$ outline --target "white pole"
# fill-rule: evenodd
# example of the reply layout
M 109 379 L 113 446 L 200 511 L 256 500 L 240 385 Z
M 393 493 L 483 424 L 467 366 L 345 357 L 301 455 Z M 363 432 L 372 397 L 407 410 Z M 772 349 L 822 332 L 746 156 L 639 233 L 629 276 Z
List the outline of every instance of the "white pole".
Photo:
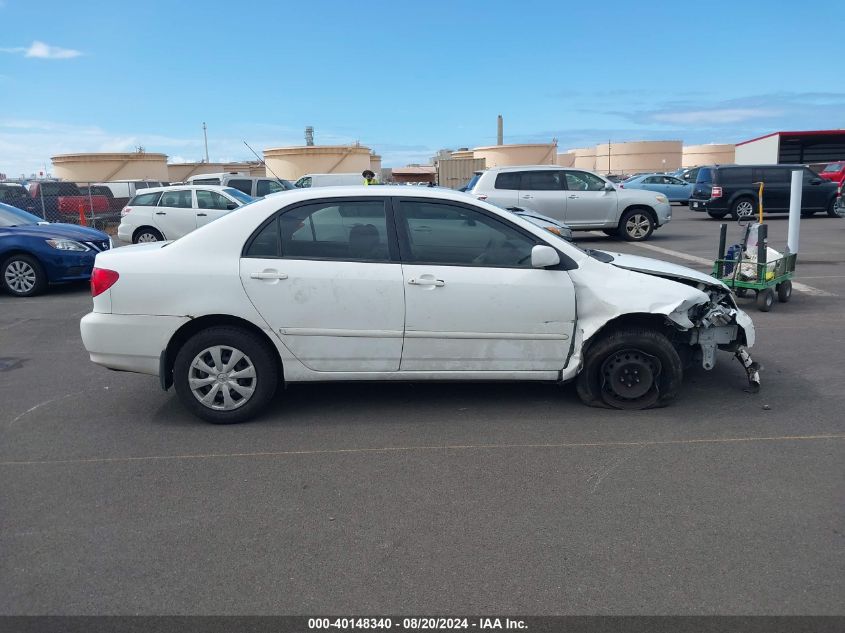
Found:
M 792 173 L 790 199 L 788 231 L 787 244 L 787 251 L 792 254 L 797 254 L 799 247 L 800 224 L 803 182 L 803 171 L 795 169 Z

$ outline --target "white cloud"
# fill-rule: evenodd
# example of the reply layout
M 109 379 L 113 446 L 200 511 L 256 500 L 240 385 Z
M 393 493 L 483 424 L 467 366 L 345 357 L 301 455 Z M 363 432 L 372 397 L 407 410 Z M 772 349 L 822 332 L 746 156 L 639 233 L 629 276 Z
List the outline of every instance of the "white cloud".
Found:
M 35 41 L 28 47 L 0 48 L 0 52 L 18 54 L 22 54 L 26 57 L 44 59 L 68 59 L 78 57 L 84 54 L 81 51 L 54 46 L 45 43 L 40 41 Z
M 677 124 L 721 124 L 736 123 L 761 118 L 780 116 L 782 113 L 776 110 L 748 108 L 725 108 L 721 109 L 699 110 L 655 113 L 651 117 L 654 122 Z

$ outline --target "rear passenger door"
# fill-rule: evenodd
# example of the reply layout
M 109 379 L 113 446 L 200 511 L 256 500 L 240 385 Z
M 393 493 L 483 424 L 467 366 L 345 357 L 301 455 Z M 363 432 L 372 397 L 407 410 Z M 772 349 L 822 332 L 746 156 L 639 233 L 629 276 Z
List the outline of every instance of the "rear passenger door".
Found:
M 289 350 L 307 367 L 315 371 L 338 372 L 389 372 L 398 370 L 401 356 L 405 314 L 405 291 L 391 211 L 383 199 L 335 199 L 310 202 L 283 210 L 271 218 L 246 245 L 240 264 L 240 273 L 244 289 L 262 317 L 281 338 Z
M 501 172 L 496 175 L 492 189 L 479 192 L 480 198 L 503 208 L 519 206 L 520 180 L 521 172 Z
M 566 214 L 566 199 L 563 172 L 554 170 L 521 171 L 519 199 L 519 206 L 524 208 L 531 209 L 555 219 L 564 222 Z
M 189 189 L 176 189 L 162 192 L 161 197 L 153 214 L 153 221 L 166 240 L 176 240 L 196 229 L 197 221 L 193 201 L 193 192 Z

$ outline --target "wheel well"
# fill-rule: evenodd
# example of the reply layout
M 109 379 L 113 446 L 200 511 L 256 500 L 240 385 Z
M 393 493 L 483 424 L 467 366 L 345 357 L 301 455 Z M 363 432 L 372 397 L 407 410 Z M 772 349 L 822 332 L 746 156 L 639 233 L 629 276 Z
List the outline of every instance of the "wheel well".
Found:
M 151 230 L 160 235 L 164 237 L 163 233 L 155 227 L 148 225 L 143 225 L 134 230 L 132 236 L 133 241 L 140 231 L 147 229 Z
M 591 346 L 597 341 L 612 332 L 624 329 L 637 327 L 647 329 L 651 329 L 663 332 L 667 335 L 670 341 L 674 343 L 674 335 L 677 331 L 670 324 L 664 316 L 650 313 L 633 313 L 621 315 L 607 322 L 586 341 L 583 346 L 582 357 L 585 357 Z
M 162 386 L 166 391 L 173 383 L 173 368 L 177 354 L 183 345 L 195 334 L 204 329 L 216 326 L 232 326 L 246 330 L 254 334 L 266 344 L 271 350 L 279 371 L 279 375 L 283 377 L 283 365 L 277 349 L 265 331 L 245 319 L 229 315 L 206 315 L 191 320 L 183 325 L 174 333 L 162 355 L 160 380 Z
M 21 248 L 14 248 L 0 255 L 0 263 L 4 262 L 11 257 L 15 255 L 25 255 L 35 259 L 42 268 L 45 269 L 44 263 L 40 259 L 36 254 L 30 251 L 25 250 Z
M 647 213 L 650 217 L 656 229 L 657 228 L 658 222 L 657 215 L 653 208 L 646 205 L 638 204 L 634 204 L 625 208 L 620 216 L 619 224 L 617 225 L 620 230 L 622 227 L 622 219 L 628 211 L 637 210 Z

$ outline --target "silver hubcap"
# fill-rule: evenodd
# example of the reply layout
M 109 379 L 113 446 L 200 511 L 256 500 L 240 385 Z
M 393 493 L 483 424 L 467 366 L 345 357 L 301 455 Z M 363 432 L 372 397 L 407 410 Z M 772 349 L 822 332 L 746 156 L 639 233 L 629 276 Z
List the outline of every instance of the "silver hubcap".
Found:
M 626 232 L 633 238 L 639 239 L 648 235 L 650 227 L 650 221 L 644 214 L 635 214 L 630 217 L 626 223 Z
M 146 232 L 139 235 L 138 240 L 139 243 L 146 242 L 154 242 L 158 241 L 157 236 L 154 234 Z
M 6 284 L 13 292 L 20 293 L 25 293 L 29 292 L 35 287 L 36 281 L 36 273 L 34 269 L 31 265 L 23 261 L 17 260 L 11 262 L 6 268 L 4 272 L 4 276 Z
M 752 203 L 748 201 L 742 201 L 737 205 L 736 210 L 738 217 L 751 217 L 754 213 L 754 208 Z
M 188 379 L 190 388 L 194 396 L 205 406 L 214 410 L 228 411 L 236 409 L 247 403 L 254 393 L 257 379 L 255 368 L 249 357 L 239 350 L 226 346 L 214 346 L 201 351 L 193 360 L 190 366 Z

